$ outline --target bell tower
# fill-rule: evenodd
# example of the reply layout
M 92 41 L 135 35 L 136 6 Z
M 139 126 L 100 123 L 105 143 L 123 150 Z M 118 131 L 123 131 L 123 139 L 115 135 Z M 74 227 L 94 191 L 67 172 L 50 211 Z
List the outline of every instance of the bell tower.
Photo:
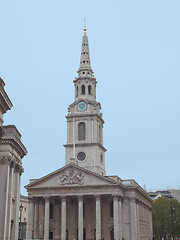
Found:
M 82 44 L 80 62 L 80 67 L 78 71 L 77 70 L 78 76 L 74 81 L 75 93 L 75 101 L 69 105 L 68 109 L 67 120 L 67 142 L 65 146 L 65 163 L 66 165 L 73 161 L 76 164 L 80 166 L 102 175 L 105 175 L 105 152 L 106 150 L 103 145 L 103 127 L 104 121 L 102 117 L 101 108 L 100 103 L 96 101 L 96 86 L 97 82 L 94 76 L 91 68 L 89 51 L 88 38 L 86 32 L 86 24 L 84 27 L 84 34 L 82 40 Z

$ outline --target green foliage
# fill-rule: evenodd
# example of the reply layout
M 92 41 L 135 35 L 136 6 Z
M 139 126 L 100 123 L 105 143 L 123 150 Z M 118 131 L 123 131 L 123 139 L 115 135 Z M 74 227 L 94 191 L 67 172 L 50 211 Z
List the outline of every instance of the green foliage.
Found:
M 160 197 L 154 201 L 152 205 L 152 210 L 153 226 L 154 234 L 157 236 L 162 236 L 171 235 L 172 237 L 172 220 L 170 204 L 170 200 L 166 197 Z M 172 200 L 172 204 L 174 211 L 173 210 L 174 226 L 174 230 L 175 236 L 178 236 L 180 233 L 180 203 L 175 199 Z
M 172 205 L 174 209 L 174 228 L 175 236 L 176 236 L 180 235 L 180 202 L 179 202 L 175 199 L 173 199 Z

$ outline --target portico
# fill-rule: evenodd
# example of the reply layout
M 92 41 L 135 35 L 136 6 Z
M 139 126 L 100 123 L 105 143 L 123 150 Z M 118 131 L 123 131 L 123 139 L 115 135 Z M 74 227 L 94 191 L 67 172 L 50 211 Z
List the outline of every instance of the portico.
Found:
M 77 239 L 81 240 L 86 239 L 103 239 L 101 238 L 107 239 L 106 235 L 108 234 L 104 227 L 105 227 L 106 219 L 110 221 L 114 230 L 115 239 L 119 239 L 119 220 L 120 218 L 118 209 L 118 205 L 121 201 L 121 197 L 115 196 L 106 195 L 86 196 L 79 195 L 73 196 L 45 197 L 41 199 L 39 197 L 31 199 L 32 206 L 31 210 L 33 214 L 32 218 L 34 220 L 29 228 L 31 227 L 28 238 L 33 238 L 30 233 L 34 233 L 34 239 L 40 239 L 38 228 L 41 216 L 39 214 L 39 206 L 38 202 L 42 201 L 44 205 L 44 225 L 43 222 L 41 228 L 44 229 L 44 239 L 47 240 L 51 236 L 56 239 Z M 114 202 L 114 217 L 110 217 L 110 204 L 112 198 Z M 51 203 L 53 207 L 50 214 L 49 210 Z M 106 214 L 103 213 L 103 216 L 107 215 L 106 218 L 102 218 L 102 214 L 104 211 Z M 53 223 L 57 217 L 56 225 Z M 77 219 L 77 221 L 71 221 L 71 219 Z M 71 218 L 67 219 L 70 214 Z M 92 209 L 89 213 L 88 209 Z M 109 211 L 108 213 L 107 208 Z M 110 230 L 109 233 L 110 236 Z
M 41 179 L 35 180 L 26 187 L 29 192 L 30 206 L 30 216 L 28 230 L 28 239 L 37 239 L 44 238 L 45 240 L 52 239 L 77 239 L 81 240 L 86 239 L 134 239 L 140 239 L 140 233 L 145 232 L 145 228 L 149 228 L 149 236 L 142 238 L 147 240 L 151 233 L 150 227 L 151 223 L 150 213 L 151 211 L 151 201 L 142 196 L 145 194 L 135 181 L 130 181 L 131 185 L 124 184 L 123 180 L 118 179 L 118 182 L 113 179 L 102 176 L 72 164 L 71 164 Z M 69 174 L 71 174 L 71 184 L 62 184 L 61 177 Z M 77 184 L 75 180 L 77 175 L 82 175 L 82 180 Z M 128 191 L 133 186 L 137 191 Z

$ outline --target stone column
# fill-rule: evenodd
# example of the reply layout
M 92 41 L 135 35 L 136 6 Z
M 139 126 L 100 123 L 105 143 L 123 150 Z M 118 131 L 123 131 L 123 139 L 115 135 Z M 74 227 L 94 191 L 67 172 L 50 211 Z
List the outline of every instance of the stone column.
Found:
M 122 197 L 120 197 L 119 200 L 119 236 L 120 240 L 122 240 L 123 236 L 123 220 L 122 213 L 123 215 L 122 208 Z
M 28 218 L 28 226 L 27 239 L 32 239 L 33 224 L 34 214 L 34 202 L 32 198 L 29 198 L 29 203 Z
M 38 219 L 39 213 L 39 203 L 37 199 L 35 201 L 34 217 L 34 238 L 37 239 L 39 238 L 39 230 L 38 232 L 39 228 L 39 217 Z
M 42 198 L 39 202 L 39 220 L 38 224 L 39 228 L 39 238 L 42 239 L 44 238 L 44 232 L 43 234 L 44 228 L 44 221 L 45 207 L 44 201 Z
M 9 187 L 9 179 L 10 167 L 8 163 L 7 168 L 7 180 L 5 189 L 4 193 L 6 193 L 3 195 L 7 196 L 5 198 L 5 206 L 4 211 L 5 209 L 4 225 L 4 231 L 3 240 L 6 240 L 6 229 L 8 226 L 7 217 L 8 219 L 8 203 Z M 3 206 L 3 203 L 2 204 Z M 2 224 L 3 226 L 3 223 Z
M 49 240 L 49 204 L 50 200 L 49 197 L 46 197 L 45 200 L 45 211 L 44 226 L 44 240 Z
M 11 227 L 12 211 L 12 198 L 13 190 L 14 174 L 14 164 L 12 161 L 11 165 L 11 169 L 10 182 L 9 197 L 9 206 L 8 221 L 7 236 L 8 239 L 10 239 L 11 233 Z
M 100 196 L 98 196 L 100 195 L 96 196 L 96 240 L 100 240 L 101 238 L 101 207 Z
M 60 239 L 60 226 L 59 228 L 60 224 L 60 217 L 61 219 L 60 214 L 61 210 L 60 209 L 60 197 L 58 200 L 57 198 L 54 202 L 54 216 L 55 226 L 55 230 L 53 236 L 54 234 L 54 239 Z
M 114 238 L 115 240 L 119 240 L 119 212 L 118 199 L 118 195 L 114 195 L 113 198 L 113 207 L 114 223 Z
M 83 240 L 83 198 L 84 197 L 80 196 L 78 198 L 78 240 Z
M 16 215 L 15 219 L 16 217 L 15 226 L 15 239 L 18 239 L 18 235 L 19 223 L 19 210 L 20 194 L 20 173 L 21 175 L 20 170 L 18 165 L 15 173 L 16 177 L 16 181 L 17 191 L 15 195 L 15 213 Z
M 131 227 L 131 240 L 137 240 L 137 221 L 136 206 L 136 202 L 135 198 L 130 198 L 130 211 Z
M 61 200 L 61 240 L 65 240 L 66 238 L 66 197 L 62 197 Z
M 140 240 L 140 216 L 139 207 L 139 203 L 140 203 L 138 199 L 136 207 L 137 217 L 137 240 Z
M 152 219 L 152 210 L 153 209 L 149 208 L 149 220 L 150 230 L 150 234 L 151 240 L 153 236 L 153 232 Z

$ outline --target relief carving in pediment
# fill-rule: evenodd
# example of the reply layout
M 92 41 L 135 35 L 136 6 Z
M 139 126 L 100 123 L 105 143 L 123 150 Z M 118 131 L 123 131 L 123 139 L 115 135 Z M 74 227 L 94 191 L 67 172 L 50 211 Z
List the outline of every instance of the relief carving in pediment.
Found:
M 63 174 L 59 177 L 60 181 L 60 185 L 82 185 L 84 184 L 84 180 L 83 182 L 84 177 L 81 171 L 76 171 L 72 168 L 70 168 L 67 172 L 61 173 Z

